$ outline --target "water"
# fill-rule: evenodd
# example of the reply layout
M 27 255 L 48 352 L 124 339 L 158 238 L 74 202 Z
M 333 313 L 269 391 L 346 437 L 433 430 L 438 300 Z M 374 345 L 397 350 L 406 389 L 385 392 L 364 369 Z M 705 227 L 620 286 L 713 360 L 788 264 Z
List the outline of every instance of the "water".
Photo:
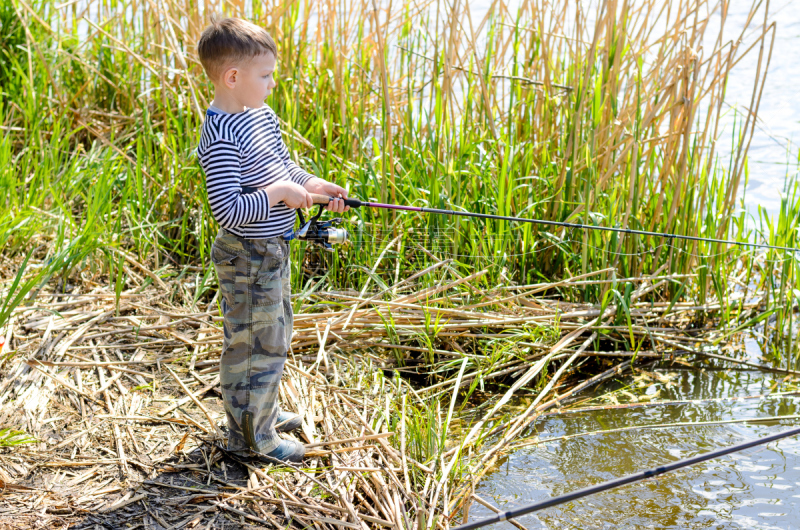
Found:
M 800 76 L 800 3 L 795 0 L 777 0 L 770 3 L 770 20 L 777 23 L 774 48 L 758 113 L 758 119 L 749 152 L 750 166 L 750 176 L 745 195 L 745 205 L 748 211 L 755 214 L 759 205 L 774 215 L 780 204 L 780 193 L 784 188 L 787 177 L 795 177 L 798 172 L 798 147 L 800 143 L 800 99 L 796 97 L 796 86 Z M 738 113 L 740 121 L 750 104 L 754 80 L 758 62 L 758 49 L 754 50 L 731 71 L 725 101 L 727 109 L 725 122 L 726 128 L 719 138 L 730 138 L 734 115 Z M 751 4 L 750 0 L 732 0 L 724 33 L 726 40 L 735 39 L 742 32 Z M 746 35 L 758 35 L 763 24 L 763 10 L 748 27 Z M 707 36 L 717 35 L 720 17 L 718 13 L 711 20 L 717 23 L 706 32 Z M 730 150 L 721 145 L 720 156 L 724 160 L 730 155 Z M 713 41 L 703 45 L 710 51 L 713 46 Z
M 800 520 L 800 440 L 784 440 L 765 447 L 756 448 L 665 475 L 656 479 L 599 494 L 523 517 L 518 521 L 530 529 L 541 528 L 794 528 Z M 488 475 L 477 492 L 506 509 L 541 500 L 618 477 L 785 429 L 790 422 L 765 424 L 735 424 L 679 427 L 592 435 L 519 450 L 494 472 Z M 780 399 L 717 402 L 588 412 L 550 417 L 537 426 L 542 438 L 629 426 L 765 417 L 798 413 L 798 397 L 785 397 Z M 660 391 L 659 399 L 672 400 L 703 399 L 768 393 L 775 380 L 772 376 L 750 371 L 705 371 L 668 367 L 652 371 L 672 381 L 648 386 L 648 391 Z M 471 514 L 473 519 L 489 516 L 489 511 L 476 505 Z
M 658 478 L 598 494 L 518 519 L 528 530 L 548 528 L 573 529 L 640 528 L 667 529 L 707 529 L 738 528 L 781 529 L 800 528 L 800 439 L 787 439 L 670 473 Z M 674 427 L 590 435 L 519 449 L 483 480 L 476 493 L 506 510 L 622 476 L 783 430 L 796 423 L 787 420 L 756 424 L 730 424 Z M 549 416 L 536 426 L 540 439 L 631 426 L 661 425 L 682 422 L 708 422 L 800 414 L 800 395 L 775 398 L 709 402 L 597 411 Z M 703 400 L 769 394 L 784 377 L 759 371 L 706 369 L 675 365 L 652 369 L 595 390 L 595 397 L 617 390 L 611 400 L 599 400 L 594 403 L 633 402 L 631 396 L 650 396 L 655 400 Z M 492 515 L 486 508 L 473 503 L 471 521 Z M 502 528 L 514 528 L 506 522 Z

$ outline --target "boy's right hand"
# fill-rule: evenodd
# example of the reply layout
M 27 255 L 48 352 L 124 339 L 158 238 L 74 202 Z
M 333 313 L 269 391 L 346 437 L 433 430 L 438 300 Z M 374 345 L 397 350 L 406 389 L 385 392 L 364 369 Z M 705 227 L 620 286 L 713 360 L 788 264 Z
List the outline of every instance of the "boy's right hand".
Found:
M 313 200 L 310 193 L 301 185 L 287 181 L 282 181 L 270 185 L 265 188 L 268 195 L 270 208 L 282 201 L 291 209 L 310 208 L 313 206 Z

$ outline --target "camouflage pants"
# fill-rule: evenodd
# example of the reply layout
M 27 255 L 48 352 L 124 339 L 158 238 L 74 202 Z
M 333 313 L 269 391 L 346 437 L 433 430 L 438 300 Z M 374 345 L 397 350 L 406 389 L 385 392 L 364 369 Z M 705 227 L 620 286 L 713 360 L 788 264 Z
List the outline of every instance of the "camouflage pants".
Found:
M 224 336 L 220 370 L 221 389 L 229 428 L 228 449 L 232 451 L 244 451 L 249 448 L 264 453 L 270 452 L 281 442 L 274 427 L 278 411 L 279 383 L 291 340 L 293 319 L 290 297 L 290 269 L 288 244 L 280 238 L 244 239 L 221 228 L 212 246 L 211 256 L 218 275 L 223 317 Z

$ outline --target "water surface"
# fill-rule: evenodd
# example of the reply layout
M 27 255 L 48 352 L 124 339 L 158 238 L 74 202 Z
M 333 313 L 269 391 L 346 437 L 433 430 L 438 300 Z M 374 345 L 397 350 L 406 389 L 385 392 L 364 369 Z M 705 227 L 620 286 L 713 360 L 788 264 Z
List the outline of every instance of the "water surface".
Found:
M 596 529 L 615 528 L 695 529 L 745 528 L 784 529 L 800 527 L 800 439 L 787 439 L 673 472 L 650 480 L 598 494 L 518 519 L 528 529 L 553 528 Z M 644 429 L 584 436 L 525 448 L 512 453 L 500 467 L 487 475 L 475 493 L 507 509 L 542 500 L 632 473 L 790 428 L 797 420 L 753 424 L 725 424 Z M 536 425 L 540 439 L 631 426 L 661 425 L 682 422 L 709 422 L 799 414 L 800 395 L 764 399 L 728 400 L 597 411 L 549 416 Z M 769 394 L 784 377 L 757 371 L 693 368 L 681 365 L 663 365 L 598 388 L 593 395 L 611 397 L 594 403 L 635 402 L 643 396 L 652 400 L 702 400 Z M 492 512 L 474 503 L 470 520 L 488 517 Z M 503 528 L 514 528 L 505 522 Z

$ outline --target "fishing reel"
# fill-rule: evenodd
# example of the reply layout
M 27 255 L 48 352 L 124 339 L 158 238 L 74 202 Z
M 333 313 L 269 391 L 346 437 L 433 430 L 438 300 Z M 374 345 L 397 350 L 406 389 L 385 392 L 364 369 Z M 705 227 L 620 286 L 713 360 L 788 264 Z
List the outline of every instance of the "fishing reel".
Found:
M 305 219 L 301 209 L 297 211 L 300 219 L 300 226 L 296 231 L 290 230 L 283 235 L 284 241 L 290 241 L 294 239 L 307 241 L 322 248 L 328 252 L 334 252 L 332 244 L 342 244 L 348 240 L 348 233 L 345 229 L 335 228 L 342 222 L 342 218 L 335 218 L 325 221 L 319 220 L 330 198 L 325 197 L 326 201 L 323 205 L 320 199 L 318 203 L 315 196 L 315 204 L 319 204 L 319 209 L 317 213 L 307 221 Z

